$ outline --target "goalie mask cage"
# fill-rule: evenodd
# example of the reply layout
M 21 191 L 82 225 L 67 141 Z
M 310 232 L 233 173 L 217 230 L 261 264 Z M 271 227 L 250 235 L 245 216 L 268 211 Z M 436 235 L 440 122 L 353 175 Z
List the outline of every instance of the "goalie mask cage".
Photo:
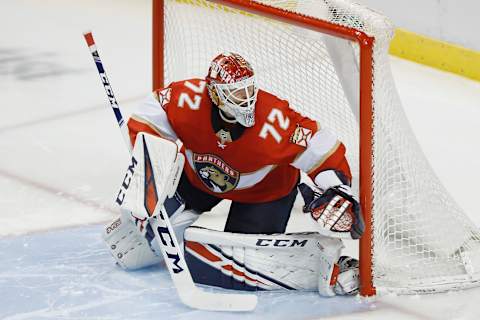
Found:
M 211 60 L 219 53 L 225 51 L 237 52 L 249 60 L 256 72 L 259 87 L 289 101 L 292 107 L 333 130 L 347 147 L 347 155 L 356 183 L 353 187 L 358 192 L 366 224 L 366 231 L 360 242 L 360 260 L 361 294 L 366 296 L 385 291 L 403 294 L 436 292 L 471 287 L 480 283 L 480 232 L 450 196 L 432 170 L 421 150 L 401 106 L 390 71 L 388 51 L 393 29 L 385 17 L 363 6 L 344 0 L 265 0 L 258 2 L 242 0 L 153 0 L 153 84 L 155 89 L 174 81 L 196 77 L 205 78 Z

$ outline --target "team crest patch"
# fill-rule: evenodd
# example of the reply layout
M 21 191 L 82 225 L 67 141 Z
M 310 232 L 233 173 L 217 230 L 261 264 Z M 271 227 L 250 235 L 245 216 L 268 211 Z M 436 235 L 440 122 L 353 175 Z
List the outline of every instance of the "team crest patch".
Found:
M 300 126 L 297 123 L 297 127 L 294 132 L 290 138 L 290 142 L 299 145 L 303 147 L 307 147 L 308 143 L 312 136 L 312 132 L 310 129 L 304 128 Z
M 171 88 L 167 88 L 157 92 L 158 98 L 159 101 L 161 106 L 163 107 L 170 102 L 171 92 Z
M 216 193 L 224 193 L 232 190 L 237 186 L 240 176 L 239 172 L 233 169 L 220 158 L 214 155 L 206 154 L 195 154 L 194 152 L 193 157 L 194 164 L 198 175 L 207 188 Z

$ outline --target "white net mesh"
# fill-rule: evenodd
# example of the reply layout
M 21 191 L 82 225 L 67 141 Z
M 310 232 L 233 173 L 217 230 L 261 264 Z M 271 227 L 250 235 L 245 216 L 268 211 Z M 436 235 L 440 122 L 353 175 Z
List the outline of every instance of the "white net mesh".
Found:
M 263 3 L 301 13 L 360 30 L 375 38 L 373 98 L 374 102 L 373 237 L 373 265 L 374 285 L 379 289 L 386 289 L 402 293 L 433 292 L 474 285 L 480 278 L 480 233 L 449 195 L 430 168 L 411 130 L 399 101 L 391 74 L 388 58 L 388 49 L 393 29 L 385 17 L 362 6 L 342 0 L 300 0 L 296 1 L 264 0 Z M 357 118 L 359 103 L 358 44 L 200 0 L 165 0 L 165 83 L 178 80 L 205 76 L 211 59 L 224 50 L 240 53 L 253 65 L 261 88 L 285 99 L 297 110 L 334 130 L 347 147 L 347 155 L 355 178 L 359 175 L 359 127 Z M 358 178 L 354 187 L 358 189 Z

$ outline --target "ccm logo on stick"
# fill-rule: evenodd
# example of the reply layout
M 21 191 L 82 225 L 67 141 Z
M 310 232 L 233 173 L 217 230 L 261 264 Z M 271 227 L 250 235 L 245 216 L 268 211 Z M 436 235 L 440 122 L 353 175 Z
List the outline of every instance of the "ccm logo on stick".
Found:
M 162 243 L 165 247 L 165 253 L 169 259 L 165 262 L 170 264 L 174 273 L 176 274 L 182 272 L 184 269 L 184 262 L 183 258 L 178 254 L 179 250 L 175 245 L 175 243 L 166 224 L 164 215 L 161 210 L 158 216 L 162 224 L 165 224 L 165 226 L 158 226 L 156 229 Z M 170 248 L 174 249 L 172 253 L 168 252 Z M 168 238 L 164 237 L 168 235 Z
M 295 247 L 297 246 L 304 247 L 308 241 L 307 239 L 303 240 L 299 240 L 293 239 L 295 240 L 281 239 L 257 239 L 256 246 L 269 247 Z

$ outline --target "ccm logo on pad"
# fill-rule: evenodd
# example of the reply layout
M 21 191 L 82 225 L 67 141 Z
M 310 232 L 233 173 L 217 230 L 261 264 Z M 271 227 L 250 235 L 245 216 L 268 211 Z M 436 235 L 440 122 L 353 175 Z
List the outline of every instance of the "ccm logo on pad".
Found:
M 256 246 L 267 247 L 295 247 L 300 246 L 298 247 L 303 247 L 307 244 L 308 240 L 306 239 L 302 240 L 298 240 L 294 239 L 295 240 L 283 239 L 257 239 Z
M 126 193 L 130 185 L 130 183 L 133 177 L 135 168 L 137 164 L 137 160 L 133 157 L 131 159 L 131 163 L 128 168 L 125 176 L 122 182 L 122 184 L 117 196 L 116 200 L 115 200 L 118 205 L 122 205 L 126 195 Z

